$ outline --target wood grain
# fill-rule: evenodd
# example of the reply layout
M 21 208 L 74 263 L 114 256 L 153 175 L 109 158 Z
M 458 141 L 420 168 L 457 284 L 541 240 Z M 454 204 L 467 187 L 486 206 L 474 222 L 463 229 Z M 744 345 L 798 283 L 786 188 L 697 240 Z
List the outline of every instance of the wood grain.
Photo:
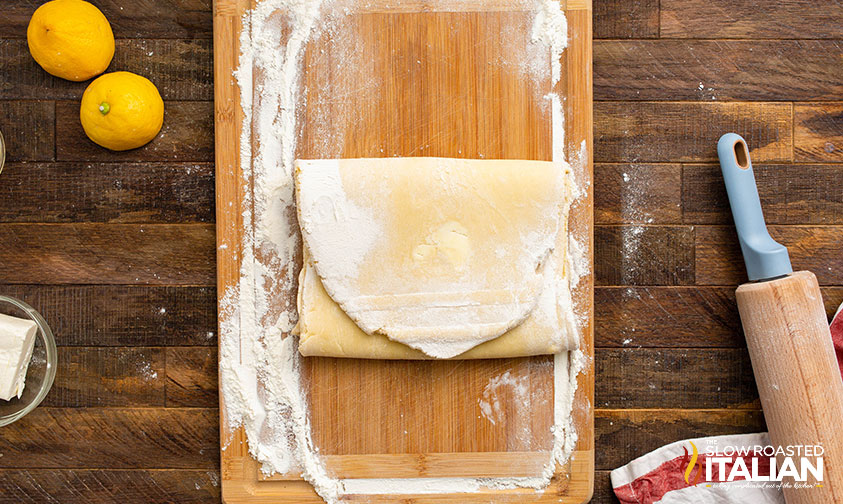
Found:
M 116 38 L 211 38 L 212 31 L 211 16 L 211 0 L 145 0 L 141 2 L 127 2 L 120 0 L 97 0 L 96 5 L 108 19 Z M 0 18 L 0 33 L 9 38 L 25 38 L 27 26 L 33 12 L 42 2 L 38 0 L 5 0 L 4 5 L 4 16 Z
M 839 165 L 754 165 L 753 169 L 765 219 L 768 224 L 843 224 L 843 171 Z M 682 186 L 683 220 L 685 224 L 732 224 L 732 218 L 719 165 L 685 165 L 682 169 Z
M 815 273 L 822 285 L 843 285 L 843 257 L 840 253 L 843 242 L 843 228 L 836 226 L 768 226 L 771 235 L 774 239 L 788 248 L 794 270 L 808 270 Z M 746 281 L 746 273 L 734 228 L 730 226 L 697 226 L 696 231 L 696 283 L 702 285 L 737 285 Z
M 745 349 L 686 348 L 682 349 L 608 349 L 597 349 L 595 356 L 596 371 L 601 380 L 596 383 L 595 401 L 598 408 L 619 409 L 653 408 L 657 409 L 720 408 L 741 408 L 758 409 L 758 398 L 749 357 Z
M 521 65 L 504 59 L 513 48 L 528 43 L 531 21 L 525 12 L 506 8 L 490 13 L 485 2 L 460 12 L 443 9 L 395 13 L 386 6 L 360 16 L 348 16 L 332 34 L 311 44 L 304 57 L 302 78 L 307 100 L 298 157 L 432 156 L 551 159 L 550 113 L 543 96 L 551 89 L 545 76 L 525 80 Z M 441 474 L 442 466 L 396 466 L 409 460 L 434 461 L 437 454 L 449 454 L 450 475 L 504 472 L 498 453 L 545 452 L 552 418 L 552 368 L 548 357 L 465 362 L 351 361 L 347 359 L 306 359 L 304 363 L 315 443 L 331 462 L 344 455 L 354 466 L 330 464 L 329 470 L 381 476 Z M 569 11 L 568 24 L 575 35 L 567 51 L 561 93 L 566 96 L 566 153 L 569 157 L 590 145 L 590 10 Z M 242 431 L 236 432 L 232 445 L 222 453 L 224 496 L 231 501 L 286 499 L 297 502 L 318 502 L 312 490 L 293 474 L 261 479 L 244 448 Z M 579 436 L 578 457 L 573 465 L 556 469 L 571 476 L 555 480 L 541 500 L 583 502 L 590 494 L 592 432 L 589 406 L 576 411 Z M 237 49 L 219 42 L 224 49 L 216 58 L 217 90 L 221 146 L 230 146 L 238 139 L 235 100 L 228 77 Z M 507 372 L 526 382 L 532 408 L 518 410 L 523 400 L 504 390 L 498 391 L 500 410 L 493 422 L 483 418 L 477 404 L 491 378 Z M 237 173 L 237 159 L 219 149 L 218 178 L 219 209 L 238 201 L 242 178 Z M 384 502 L 465 502 L 466 495 L 351 496 L 351 501 Z M 236 40 L 237 14 L 244 3 L 224 2 L 226 8 L 217 10 L 217 25 L 228 41 Z M 471 496 L 472 501 L 535 499 L 532 490 L 487 491 Z M 237 214 L 217 216 L 221 243 L 238 243 Z M 222 252 L 220 285 L 230 285 L 235 280 L 239 257 Z M 590 204 L 576 207 L 572 221 L 587 240 L 590 235 Z M 591 378 L 583 375 L 576 402 L 591 405 Z M 575 294 L 590 306 L 590 282 Z M 351 53 L 340 43 L 348 35 L 354 35 Z M 585 328 L 585 351 L 591 351 L 591 329 Z M 359 397 L 366 397 L 380 406 L 374 409 Z M 394 454 L 393 463 L 383 464 L 384 457 Z M 356 51 L 366 57 L 354 65 Z M 361 468 L 365 461 L 380 465 Z
M 744 343 L 732 288 L 668 287 L 600 287 L 595 290 L 595 308 L 597 315 L 595 322 L 596 346 L 601 347 L 732 347 L 743 347 Z M 663 329 L 670 326 L 669 332 Z
M 134 408 L 62 408 L 40 407 L 22 419 L 5 427 L 0 438 L 0 468 L 53 469 L 131 469 L 140 467 L 148 469 L 194 469 L 215 470 L 218 466 L 218 413 L 216 409 Z
M 164 350 L 160 348 L 93 348 L 63 347 L 58 350 L 58 370 L 53 387 L 42 404 L 46 406 L 65 407 L 126 406 L 163 407 L 165 403 L 166 363 Z
M 733 131 L 743 135 L 751 149 L 751 156 L 754 162 L 791 160 L 793 146 L 791 105 L 782 103 L 737 103 L 613 102 L 596 102 L 594 106 L 595 130 L 595 162 L 687 162 L 716 161 L 716 142 L 724 132 Z
M 834 100 L 843 95 L 843 75 L 838 66 L 843 49 L 843 42 L 837 40 L 713 41 L 687 40 L 614 40 L 594 42 L 594 83 L 595 100 L 681 100 L 700 101 L 723 100 L 755 101 Z
M 0 283 L 85 284 L 147 284 L 212 286 L 215 271 L 213 256 L 214 231 L 212 225 L 200 224 L 164 224 L 154 225 L 98 224 L 0 224 Z
M 611 470 L 624 465 L 636 458 L 670 443 L 691 438 L 736 434 L 762 432 L 766 430 L 763 413 L 759 410 L 714 409 L 704 410 L 662 409 L 617 409 L 613 410 L 599 409 L 595 411 L 595 434 L 597 442 L 606 447 L 612 447 L 598 452 L 595 468 Z
M 830 322 L 841 305 L 843 305 L 843 288 L 835 287 L 821 287 L 822 295 L 829 321 Z
M 685 285 L 694 283 L 694 229 L 687 226 L 644 226 L 598 226 L 595 230 L 595 276 L 597 285 Z
M 594 191 L 595 207 L 595 223 L 600 224 L 678 224 L 682 222 L 681 166 L 677 164 L 599 164 L 594 167 L 595 177 L 600 183 L 595 185 Z
M 843 441 L 833 420 L 843 412 L 843 383 L 816 276 L 809 271 L 796 271 L 790 275 L 770 281 L 746 283 L 737 288 L 736 296 L 761 403 L 769 429 L 770 441 L 773 446 L 791 446 L 801 443 L 824 447 L 823 463 L 826 467 L 816 492 L 802 492 L 792 487 L 794 478 L 782 478 L 783 482 L 792 484 L 783 488 L 786 501 L 795 504 L 823 504 L 843 499 Z
M 108 71 L 130 71 L 147 77 L 155 84 L 164 100 L 199 100 L 206 101 L 213 100 L 212 40 L 205 40 L 128 39 L 118 41 L 114 58 Z
M 97 469 L 0 469 L 0 503 L 47 504 L 81 502 L 101 504 L 167 504 L 187 502 L 195 504 L 220 503 L 219 473 L 216 469 L 204 470 L 155 470 L 141 469 L 119 470 Z
M 603 470 L 595 471 L 594 494 L 590 504 L 618 504 L 618 500 L 614 495 L 610 479 L 610 471 Z
M 620 287 L 600 287 L 595 290 L 595 331 L 597 347 L 624 347 L 636 349 L 643 347 L 672 347 L 743 348 L 745 343 L 732 287 L 638 287 L 624 286 Z M 843 301 L 843 287 L 826 287 L 821 289 L 829 321 Z
M 165 389 L 166 403 L 167 407 L 216 407 L 218 403 L 218 360 L 216 348 L 192 347 L 166 348 L 166 384 Z
M 384 13 L 351 17 L 331 38 L 323 37 L 311 45 L 304 58 L 302 81 L 307 92 L 299 157 L 306 158 L 413 156 L 432 156 L 470 158 L 550 160 L 552 155 L 550 110 L 544 97 L 550 90 L 548 76 L 542 75 L 531 79 L 510 61 L 517 47 L 527 47 L 530 21 L 526 13 L 513 11 L 497 13 L 479 12 L 434 13 L 412 17 L 402 13 Z M 355 39 L 357 33 L 370 33 L 352 51 L 333 41 Z M 353 93 L 343 92 L 351 83 L 358 83 L 361 89 Z M 458 26 L 468 27 L 456 35 L 444 36 Z M 336 64 L 335 59 L 352 58 L 353 63 Z M 430 44 L 433 35 L 444 38 Z M 402 22 L 408 26 L 397 30 Z M 335 99 L 342 92 L 343 100 Z
M 838 2 L 831 0 L 774 0 L 765 2 L 761 8 L 756 0 L 661 0 L 661 38 L 712 38 L 725 39 L 742 38 L 753 39 L 762 38 L 785 39 L 843 39 L 843 25 L 839 22 L 843 15 L 843 6 Z
M 77 163 L 11 163 L 3 169 L 0 187 L 0 200 L 15 201 L 13 205 L 0 205 L 0 222 L 35 223 L 88 222 L 137 223 L 175 223 L 214 222 L 213 165 L 206 163 Z
M 118 285 L 6 285 L 0 285 L 0 293 L 24 300 L 44 315 L 53 332 L 58 346 L 132 347 L 137 346 L 216 346 L 216 300 L 215 289 L 207 287 L 132 286 Z
M 130 39 L 117 39 L 116 43 L 115 56 L 106 72 L 129 71 L 149 78 L 157 87 L 164 100 L 212 100 L 211 51 L 211 42 L 206 40 Z M 4 72 L 0 73 L 0 99 L 79 99 L 91 81 L 71 82 L 52 76 L 42 69 L 30 55 L 25 39 L 0 39 L 0 61 L 4 61 Z
M 216 407 L 218 389 L 216 369 L 217 358 L 215 349 L 206 347 L 121 347 L 115 348 L 93 347 L 58 347 L 58 365 L 61 370 L 44 402 L 44 406 L 71 408 L 114 407 Z
M 843 162 L 843 103 L 826 103 L 824 104 L 794 104 L 794 152 L 796 161 L 805 162 L 815 161 L 820 162 Z
M 4 137 L 7 162 L 22 161 L 43 161 L 55 159 L 55 103 L 50 101 L 16 100 L 18 101 L 0 101 L 0 131 Z
M 213 137 L 213 104 L 209 102 L 165 102 L 164 124 L 158 136 L 147 145 L 130 151 L 114 152 L 101 148 L 86 137 L 79 120 L 79 102 L 61 101 L 56 104 L 56 146 L 57 159 L 63 161 L 89 161 L 112 162 L 122 161 L 149 162 L 165 161 L 170 162 L 205 162 L 212 161 L 214 152 Z
M 322 454 L 393 454 L 528 451 L 546 451 L 550 449 L 552 416 L 525 412 L 544 412 L 553 402 L 552 384 L 553 378 L 553 361 L 548 355 L 534 358 L 444 362 L 406 361 L 382 361 L 316 358 L 309 358 L 311 413 L 314 441 Z M 479 404 L 491 379 L 505 375 L 528 388 L 524 394 L 516 394 L 514 386 L 503 386 L 495 393 L 501 409 L 489 417 L 483 415 Z M 335 411 L 343 411 L 348 418 L 365 419 L 365 422 L 336 422 Z
M 593 5 L 594 13 L 594 39 L 617 39 L 634 38 L 638 39 L 655 38 L 659 37 L 659 0 L 641 0 L 637 1 L 615 0 L 595 0 Z

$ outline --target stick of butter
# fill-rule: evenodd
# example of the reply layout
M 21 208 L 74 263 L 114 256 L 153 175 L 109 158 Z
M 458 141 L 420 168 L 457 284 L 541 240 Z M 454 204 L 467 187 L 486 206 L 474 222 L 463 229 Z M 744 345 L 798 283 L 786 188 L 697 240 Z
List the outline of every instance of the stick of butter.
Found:
M 9 401 L 14 397 L 20 398 L 24 390 L 26 374 L 33 350 L 38 325 L 32 320 L 19 318 L 0 314 L 0 399 Z

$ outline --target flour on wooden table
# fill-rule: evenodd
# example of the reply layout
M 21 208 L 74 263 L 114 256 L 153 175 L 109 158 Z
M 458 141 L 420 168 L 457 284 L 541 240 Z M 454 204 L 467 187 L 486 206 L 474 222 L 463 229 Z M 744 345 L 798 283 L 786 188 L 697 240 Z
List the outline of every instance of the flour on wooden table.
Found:
M 358 4 L 336 0 L 264 0 L 244 16 L 239 67 L 234 76 L 241 90 L 240 102 L 244 113 L 240 143 L 240 163 L 246 177 L 253 178 L 253 192 L 242 194 L 243 243 L 222 244 L 234 250 L 241 263 L 239 284 L 224 291 L 220 306 L 220 372 L 225 433 L 242 426 L 248 439 L 250 452 L 266 473 L 286 473 L 298 471 L 328 503 L 341 502 L 344 494 L 421 493 L 472 493 L 484 488 L 546 487 L 557 465 L 568 459 L 577 440 L 571 420 L 577 374 L 588 364 L 582 351 L 558 353 L 554 358 L 554 446 L 542 476 L 534 478 L 470 478 L 368 479 L 340 480 L 329 476 L 313 442 L 306 395 L 301 383 L 301 362 L 295 337 L 285 337 L 297 321 L 294 301 L 277 307 L 278 292 L 290 292 L 295 284 L 296 262 L 301 245 L 293 210 L 293 164 L 300 125 L 297 116 L 305 101 L 300 97 L 302 57 L 308 42 L 331 30 L 331 26 L 353 12 Z M 567 39 L 566 23 L 557 0 L 522 0 L 535 15 L 529 46 L 520 62 L 534 76 L 548 66 L 553 82 L 558 82 L 561 72 L 559 61 Z M 588 252 L 583 245 L 587 237 L 570 237 L 572 256 L 571 289 L 588 270 Z M 561 98 L 552 94 L 549 100 L 553 109 L 554 160 L 564 164 Z M 585 151 L 570 163 L 580 174 L 587 164 Z M 337 142 L 336 133 L 324 141 Z M 577 195 L 583 196 L 586 189 L 579 187 Z M 553 65 L 546 64 L 549 51 Z

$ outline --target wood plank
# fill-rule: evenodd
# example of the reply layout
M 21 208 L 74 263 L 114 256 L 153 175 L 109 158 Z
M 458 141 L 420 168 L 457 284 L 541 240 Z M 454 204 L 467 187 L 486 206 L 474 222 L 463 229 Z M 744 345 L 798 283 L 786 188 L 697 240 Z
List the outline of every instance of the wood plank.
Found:
M 145 0 L 141 2 L 126 2 L 122 0 L 98 0 L 96 4 L 110 22 L 115 38 L 203 38 L 210 39 L 212 35 L 211 0 Z M 33 12 L 42 2 L 34 0 L 5 0 L 4 5 L 4 16 L 0 17 L 0 32 L 4 37 L 25 39 L 26 35 L 26 28 Z
M 600 287 L 595 290 L 596 319 L 595 323 L 596 343 L 597 347 L 704 347 L 743 348 L 745 343 L 735 302 L 734 288 L 730 287 Z M 823 287 L 822 292 L 829 321 L 843 301 L 843 287 Z
M 212 100 L 211 40 L 124 39 L 117 39 L 116 43 L 115 56 L 106 72 L 129 71 L 145 76 L 154 83 L 165 100 Z M 0 39 L 0 59 L 4 65 L 4 71 L 0 76 L 0 99 L 79 99 L 91 81 L 73 82 L 51 76 L 40 67 L 30 55 L 26 40 L 20 39 Z
M 216 348 L 192 347 L 166 348 L 166 406 L 171 407 L 218 407 L 218 358 Z
M 219 464 L 218 431 L 218 413 L 216 409 L 133 408 L 61 408 L 39 407 L 22 419 L 3 428 L 3 434 L 0 438 L 0 468 L 35 469 L 39 468 L 60 469 L 78 468 L 85 469 L 195 469 L 216 470 Z
M 724 132 L 733 131 L 743 135 L 751 149 L 752 159 L 756 162 L 791 160 L 793 147 L 791 105 L 782 103 L 685 103 L 663 102 L 594 102 L 595 132 L 595 162 L 689 162 L 716 161 L 716 142 Z
M 329 455 L 324 458 L 328 472 L 338 478 L 381 478 L 385 469 L 389 471 L 391 478 L 436 478 L 467 477 L 490 478 L 534 477 L 542 472 L 550 456 L 550 452 L 532 451 L 503 452 L 422 453 L 418 454 L 379 454 Z M 260 477 L 260 481 L 277 480 L 289 480 L 288 476 L 277 475 L 264 478 Z
M 756 101 L 837 100 L 843 95 L 843 73 L 836 64 L 830 64 L 829 58 L 843 53 L 843 42 L 836 40 L 737 41 L 665 40 L 614 40 L 594 42 L 594 90 L 596 100 L 681 100 L 702 101 L 721 100 Z
M 773 238 L 788 248 L 794 270 L 808 270 L 814 272 L 822 285 L 843 286 L 843 256 L 839 253 L 843 245 L 843 226 L 768 226 L 770 233 Z M 697 226 L 696 231 L 696 257 L 697 285 L 736 285 L 747 281 L 744 265 L 740 251 L 735 230 L 732 226 Z
M 610 471 L 603 470 L 595 471 L 594 488 L 594 494 L 589 504 L 617 504 L 619 503 L 618 499 L 614 495 L 610 479 Z
M 212 224 L 160 224 L 156 225 L 100 224 L 80 224 L 0 224 L 0 283 L 45 284 L 139 284 L 212 286 L 214 277 L 214 232 Z
M 765 219 L 768 224 L 843 224 L 843 165 L 754 165 L 753 169 Z M 682 169 L 682 186 L 683 220 L 685 224 L 732 224 L 732 217 L 719 165 L 685 165 Z
M 597 314 L 595 324 L 596 346 L 603 347 L 745 347 L 732 288 L 666 287 L 600 287 L 595 290 L 595 310 Z
M 51 101 L 18 100 L 16 101 L 0 101 L 0 131 L 4 137 L 7 162 L 22 161 L 38 161 L 53 160 L 55 156 L 55 103 Z
M 692 227 L 686 226 L 597 226 L 595 230 L 595 276 L 597 285 L 686 285 L 694 283 L 694 232 Z
M 109 162 L 122 161 L 145 162 L 163 161 L 174 162 L 209 162 L 213 160 L 214 151 L 213 138 L 213 102 L 165 102 L 165 114 L 163 127 L 158 136 L 148 144 L 140 148 L 121 152 L 113 152 L 98 146 L 86 137 L 79 120 L 79 102 L 61 101 L 56 103 L 56 151 L 58 159 L 64 161 L 100 161 Z
M 158 470 L 136 469 L 127 470 L 89 469 L 0 469 L 0 494 L 5 502 L 36 504 L 47 504 L 80 502 L 102 504 L 170 504 L 176 502 L 188 502 L 196 504 L 210 504 L 220 502 L 219 472 L 215 469 L 207 470 Z
M 547 75 L 539 79 L 527 79 L 516 67 L 495 63 L 512 57 L 528 40 L 531 21 L 524 12 L 456 12 L 434 13 L 410 22 L 405 14 L 389 13 L 352 17 L 337 38 L 367 38 L 354 50 L 373 60 L 365 64 L 334 66 L 339 53 L 350 49 L 338 47 L 327 36 L 314 42 L 304 57 L 302 83 L 306 91 L 302 136 L 297 155 L 303 158 L 410 156 L 432 156 L 470 158 L 552 160 L 551 111 L 544 96 L 551 90 Z M 451 34 L 433 45 L 432 34 L 454 29 L 464 27 L 459 36 Z M 415 31 L 400 34 L 394 30 L 402 20 Z M 350 94 L 345 87 L 350 82 L 357 83 L 361 90 Z M 513 35 L 501 36 L 502 29 L 523 36 L 523 42 Z M 376 92 L 371 89 L 390 89 L 389 94 Z M 366 32 L 378 34 L 369 38 L 358 35 Z M 453 62 L 456 57 L 462 63 L 455 67 Z M 341 137 L 341 142 L 325 141 Z M 380 77 L 373 82 L 372 72 Z
M 755 0 L 661 0 L 661 38 L 763 38 L 786 39 L 828 39 L 843 38 L 843 25 L 839 22 L 843 15 L 843 5 L 836 1 L 822 0 L 768 0 L 761 5 Z
M 843 303 L 843 288 L 829 287 L 821 287 L 824 303 L 829 320 L 831 320 Z
M 598 409 L 595 413 L 595 433 L 597 446 L 596 457 L 596 469 L 611 470 L 621 466 L 636 458 L 672 442 L 699 437 L 762 432 L 767 430 L 761 410 L 712 409 L 700 410 L 666 409 L 602 410 Z
M 662 409 L 676 408 L 687 409 L 732 408 L 758 409 L 760 405 L 748 353 L 745 348 L 735 349 L 692 348 L 678 349 L 610 349 L 597 349 L 595 356 L 596 374 L 602 378 L 596 384 L 595 400 L 597 408 L 612 409 L 651 408 Z
M 3 182 L 0 186 L 0 200 L 15 203 L 0 206 L 0 222 L 37 223 L 52 222 L 169 223 L 214 222 L 213 165 L 209 163 L 154 163 L 148 164 L 126 163 L 11 163 L 2 170 Z
M 594 209 L 595 223 L 600 224 L 627 224 L 631 223 L 650 224 L 677 224 L 682 222 L 681 166 L 677 164 L 599 164 L 595 166 Z
M 42 404 L 46 406 L 65 407 L 128 406 L 152 407 L 165 405 L 166 362 L 164 348 L 103 348 L 63 347 L 58 349 L 58 363 L 55 381 L 52 388 Z
M 6 285 L 0 285 L 0 292 L 24 300 L 41 313 L 50 325 L 59 346 L 192 346 L 216 346 L 216 290 L 212 287 L 182 287 L 103 285 Z
M 594 39 L 643 38 L 657 38 L 659 34 L 659 0 L 643 0 L 637 1 L 615 0 L 595 0 L 593 5 L 594 15 Z
M 58 347 L 58 371 L 53 387 L 44 402 L 44 406 L 73 408 L 92 407 L 216 407 L 218 388 L 216 369 L 216 350 L 208 347 Z
M 843 161 L 843 103 L 825 103 L 821 104 L 794 104 L 794 155 L 796 161 L 805 162 L 839 162 Z
M 309 392 L 314 443 L 323 455 L 391 454 L 526 451 L 544 451 L 550 448 L 552 415 L 524 415 L 526 403 L 534 405 L 533 412 L 552 402 L 553 360 L 549 355 L 528 358 L 463 361 L 387 361 L 317 358 L 307 358 L 305 369 L 313 378 Z M 520 394 L 513 386 L 502 386 L 494 392 L 501 409 L 490 419 L 483 415 L 479 402 L 491 380 L 506 374 L 515 383 L 522 383 L 528 389 Z M 341 411 L 358 422 L 336 422 L 336 411 Z M 423 419 L 441 419 L 435 423 Z M 445 436 L 436 432 L 449 432 Z
M 155 84 L 164 100 L 194 100 L 209 101 L 213 99 L 212 40 L 167 40 L 145 39 L 118 40 L 115 55 L 108 71 L 125 70 L 145 76 Z

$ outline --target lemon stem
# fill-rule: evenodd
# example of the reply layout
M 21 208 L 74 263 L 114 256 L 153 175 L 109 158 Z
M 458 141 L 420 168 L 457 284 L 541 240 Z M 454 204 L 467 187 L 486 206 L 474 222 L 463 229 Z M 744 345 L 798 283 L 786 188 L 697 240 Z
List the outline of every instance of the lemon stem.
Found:
M 110 109 L 110 104 L 107 102 L 102 102 L 99 106 L 99 110 L 103 115 L 107 115 L 109 113 Z

